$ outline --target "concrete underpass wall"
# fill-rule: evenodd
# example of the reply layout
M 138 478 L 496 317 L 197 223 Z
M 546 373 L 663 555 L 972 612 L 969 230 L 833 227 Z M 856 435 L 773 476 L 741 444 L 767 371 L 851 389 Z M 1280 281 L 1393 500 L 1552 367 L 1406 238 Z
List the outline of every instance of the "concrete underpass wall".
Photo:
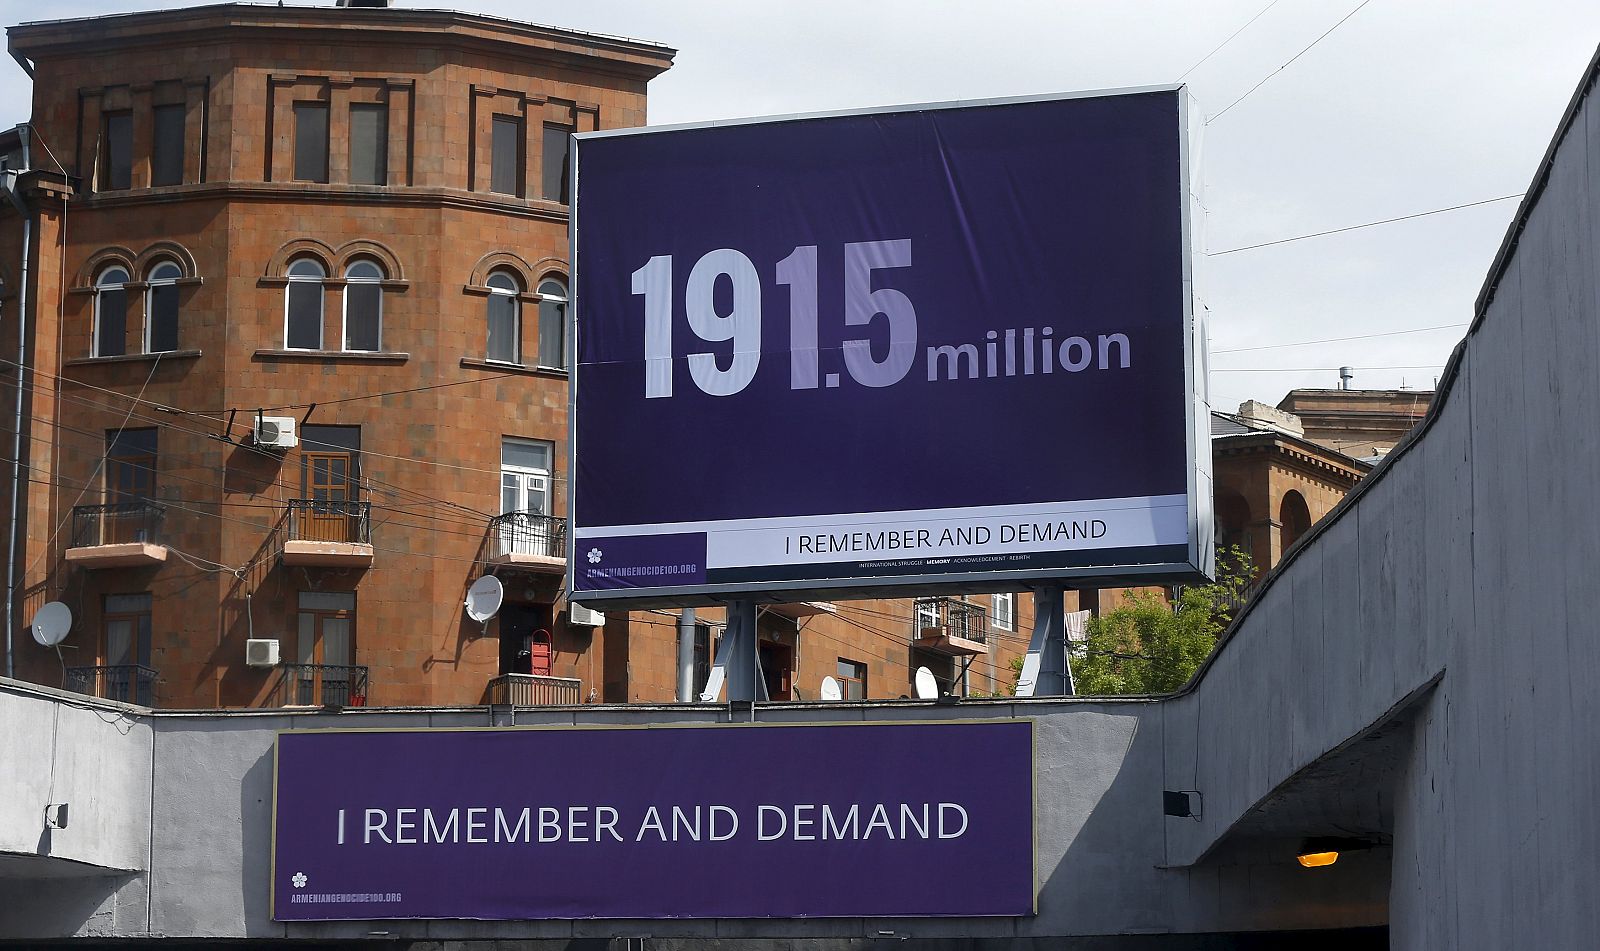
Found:
M 1191 862 L 1248 822 L 1258 800 L 1362 731 L 1436 676 L 1438 687 L 1415 696 L 1404 713 L 1413 736 L 1394 783 L 1391 942 L 1394 948 L 1600 948 L 1600 906 L 1594 900 L 1600 817 L 1591 799 L 1600 786 L 1600 625 L 1595 618 L 1600 539 L 1600 163 L 1600 111 L 1592 96 L 1592 67 L 1544 174 L 1529 196 L 1480 306 L 1479 317 L 1447 375 L 1430 426 L 1392 457 L 1273 580 L 1189 693 L 1164 705 L 1168 786 L 1203 790 L 1207 816 L 1172 832 L 1170 858 Z
M 1352 863 L 1312 883 L 1279 856 L 1241 855 L 1193 869 L 1162 868 L 1171 820 L 1162 817 L 1162 719 L 1155 701 L 967 702 L 953 708 L 920 703 L 773 705 L 757 712 L 763 722 L 826 722 L 1028 717 L 1035 719 L 1039 914 L 1030 918 L 515 922 L 407 921 L 283 924 L 270 920 L 269 891 L 273 740 L 279 729 L 491 726 L 489 710 L 351 711 L 344 713 L 145 713 L 112 729 L 114 748 L 91 754 L 108 762 L 122 758 L 143 765 L 147 783 L 153 749 L 155 786 L 129 793 L 120 823 L 137 820 L 153 831 L 148 853 L 148 872 L 75 883 L 63 892 L 54 880 L 0 878 L 0 898 L 35 901 L 29 911 L 0 919 L 0 939 L 84 936 L 330 939 L 367 937 L 377 931 L 397 939 L 580 938 L 628 935 L 693 938 L 873 938 L 885 931 L 917 938 L 1002 938 L 1358 927 L 1383 924 L 1387 874 L 1382 862 Z M 517 711 L 517 726 L 726 722 L 727 709 L 655 707 Z M 951 750 L 951 769 L 984 769 L 983 750 Z M 929 875 L 962 875 L 963 869 L 927 869 Z M 995 777 L 996 781 L 1026 781 L 1026 777 Z
M 75 933 L 112 934 L 142 929 L 146 905 L 143 882 L 150 855 L 151 756 L 153 731 L 138 708 L 81 699 L 73 694 L 7 681 L 0 683 L 0 935 Z M 46 804 L 68 804 L 67 829 L 46 830 L 43 819 Z

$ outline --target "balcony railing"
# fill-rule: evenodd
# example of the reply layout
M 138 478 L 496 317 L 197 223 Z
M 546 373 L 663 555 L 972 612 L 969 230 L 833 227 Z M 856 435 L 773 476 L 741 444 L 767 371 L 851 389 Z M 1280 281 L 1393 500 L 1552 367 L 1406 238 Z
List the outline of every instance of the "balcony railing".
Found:
M 281 678 L 274 694 L 272 706 L 366 706 L 368 693 L 368 667 L 362 666 L 311 664 L 286 664 L 281 666 Z
M 980 644 L 986 644 L 989 628 L 987 610 L 980 605 L 949 598 L 925 598 L 915 600 L 912 618 L 912 637 L 919 639 L 930 637 L 953 637 Z
M 525 674 L 505 674 L 489 681 L 487 693 L 489 703 L 519 706 L 555 705 L 575 705 L 581 703 L 581 681 L 577 679 Z
M 153 706 L 154 686 L 158 678 L 158 671 L 142 665 L 70 666 L 65 671 L 65 689 L 91 696 L 145 706 Z
M 165 513 L 164 507 L 147 498 L 114 503 L 74 506 L 73 513 L 72 549 L 122 544 L 145 543 L 158 543 L 160 525 Z
M 371 503 L 366 501 L 293 499 L 289 501 L 288 541 L 303 541 L 371 545 Z
M 566 520 L 562 517 L 526 512 L 513 512 L 494 517 L 490 522 L 490 540 L 492 556 L 503 559 L 512 556 L 531 556 L 540 558 L 565 560 L 566 554 Z

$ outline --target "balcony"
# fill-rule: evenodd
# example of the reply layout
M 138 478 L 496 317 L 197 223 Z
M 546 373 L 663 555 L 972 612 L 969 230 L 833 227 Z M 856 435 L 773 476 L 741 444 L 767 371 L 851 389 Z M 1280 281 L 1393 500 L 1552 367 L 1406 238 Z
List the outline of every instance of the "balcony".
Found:
M 65 669 L 65 688 L 86 695 L 149 707 L 153 705 L 154 686 L 158 678 L 158 671 L 142 665 L 71 666 Z
M 293 566 L 336 568 L 364 568 L 373 565 L 374 551 L 371 541 L 371 503 L 364 501 L 295 499 L 288 503 L 287 537 L 282 555 L 283 564 Z
M 65 553 L 66 562 L 90 569 L 141 567 L 163 564 L 169 551 L 160 540 L 160 526 L 165 513 L 165 508 L 147 498 L 107 504 L 75 506 L 72 513 L 73 527 L 71 546 Z
M 276 706 L 359 707 L 366 705 L 368 688 L 368 667 L 362 666 L 311 664 L 285 664 L 280 667 L 281 677 L 269 705 Z
M 488 703 L 518 706 L 575 705 L 581 703 L 581 681 L 577 679 L 525 674 L 505 674 L 489 681 L 486 693 Z
M 987 611 L 979 605 L 950 598 L 925 598 L 915 601 L 913 616 L 913 645 L 933 652 L 955 656 L 971 656 L 986 653 L 989 626 Z
M 510 567 L 541 574 L 564 574 L 566 567 L 566 520 L 560 517 L 528 512 L 512 512 L 490 519 L 488 562 L 492 567 Z

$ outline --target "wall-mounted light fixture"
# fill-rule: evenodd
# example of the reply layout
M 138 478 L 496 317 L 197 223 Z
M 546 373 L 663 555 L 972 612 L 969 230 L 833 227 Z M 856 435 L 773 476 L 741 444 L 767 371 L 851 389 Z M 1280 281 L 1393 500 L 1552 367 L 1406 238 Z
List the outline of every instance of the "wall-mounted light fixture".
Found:
M 1325 867 L 1335 864 L 1342 852 L 1365 850 L 1373 847 L 1374 843 L 1368 840 L 1348 837 L 1310 837 L 1303 841 L 1296 858 L 1300 865 L 1307 868 Z

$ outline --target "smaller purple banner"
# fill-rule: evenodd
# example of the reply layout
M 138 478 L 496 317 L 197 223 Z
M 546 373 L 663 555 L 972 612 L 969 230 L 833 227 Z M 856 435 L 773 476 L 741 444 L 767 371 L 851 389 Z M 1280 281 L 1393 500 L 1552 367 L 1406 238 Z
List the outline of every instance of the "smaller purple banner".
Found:
M 1031 720 L 943 723 L 383 731 L 289 731 L 279 734 L 276 758 L 272 907 L 275 920 L 481 919 L 909 917 L 1031 915 L 1035 909 Z M 962 749 L 981 752 L 982 769 L 958 768 Z
M 706 579 L 706 561 L 707 539 L 703 532 L 657 535 L 620 535 L 578 540 L 575 551 L 576 575 L 585 590 L 647 588 L 668 585 L 705 583 Z

